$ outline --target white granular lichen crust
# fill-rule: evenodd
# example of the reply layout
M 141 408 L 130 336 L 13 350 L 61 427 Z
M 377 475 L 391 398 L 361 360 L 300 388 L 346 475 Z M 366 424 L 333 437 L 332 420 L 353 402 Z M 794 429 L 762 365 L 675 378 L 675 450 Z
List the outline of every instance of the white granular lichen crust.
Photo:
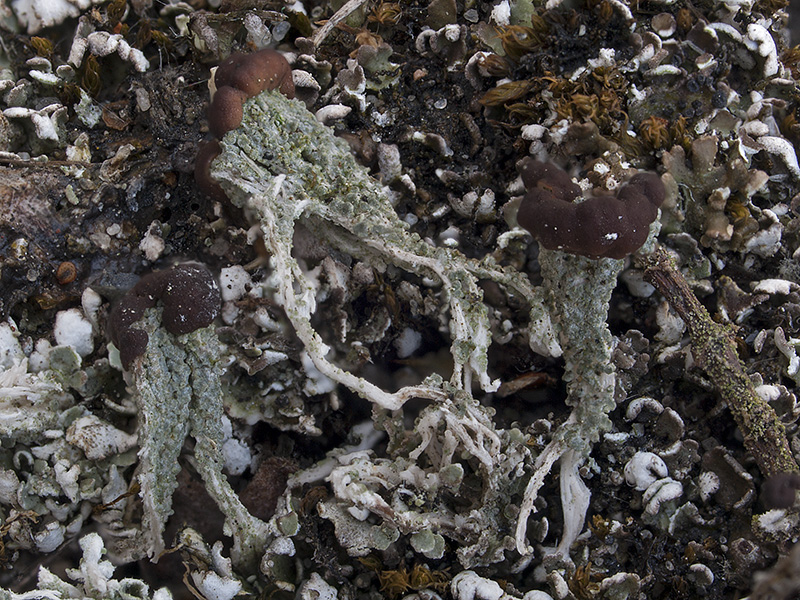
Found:
M 82 11 L 99 2 L 91 0 L 12 0 L 11 6 L 21 26 L 26 28 L 28 34 L 38 33 L 41 29 L 59 24 L 70 18 L 78 17 Z

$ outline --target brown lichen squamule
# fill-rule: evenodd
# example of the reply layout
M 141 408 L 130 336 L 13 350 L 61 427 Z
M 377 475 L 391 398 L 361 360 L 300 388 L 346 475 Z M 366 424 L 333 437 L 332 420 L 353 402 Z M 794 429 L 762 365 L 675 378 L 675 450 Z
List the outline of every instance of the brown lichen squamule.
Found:
M 218 201 L 225 197 L 222 190 L 209 174 L 211 161 L 221 152 L 218 141 L 229 131 L 239 127 L 243 114 L 243 104 L 247 99 L 255 96 L 264 91 L 277 89 L 288 98 L 294 98 L 295 90 L 290 66 L 284 57 L 273 49 L 264 49 L 251 54 L 234 53 L 221 63 L 215 75 L 216 92 L 208 110 L 209 129 L 216 139 L 211 141 L 202 142 L 199 146 L 195 166 L 195 178 L 200 189 Z
M 649 234 L 650 224 L 657 218 L 659 205 L 664 201 L 665 191 L 660 178 L 652 173 L 638 173 L 619 189 L 617 196 L 601 196 L 589 198 L 577 204 L 573 201 L 581 195 L 581 190 L 564 171 L 552 164 L 526 158 L 517 166 L 527 191 L 521 202 L 517 217 L 519 225 L 528 230 L 543 247 L 593 258 L 605 257 L 619 259 L 635 251 L 643 245 Z

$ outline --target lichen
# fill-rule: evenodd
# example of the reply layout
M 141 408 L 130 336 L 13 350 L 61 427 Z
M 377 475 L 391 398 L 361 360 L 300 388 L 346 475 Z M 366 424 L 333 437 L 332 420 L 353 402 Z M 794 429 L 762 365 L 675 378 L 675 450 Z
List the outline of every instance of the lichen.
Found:
M 132 463 L 136 438 L 77 404 L 75 397 L 94 398 L 108 379 L 108 362 L 81 368 L 81 358 L 70 346 L 38 346 L 43 361 L 37 372 L 31 372 L 29 359 L 19 359 L 12 343 L 10 363 L 0 371 L 0 435 L 4 441 L 0 453 L 0 516 L 4 521 L 2 559 L 6 559 L 23 548 L 49 554 L 58 549 L 63 542 L 80 531 L 95 507 L 123 493 L 128 486 L 119 473 Z M 111 510 L 97 517 L 98 522 L 112 522 L 119 517 L 119 511 Z
M 555 433 L 552 440 L 539 456 L 525 492 L 516 529 L 516 548 L 522 555 L 531 552 L 526 543 L 527 521 L 544 480 L 555 462 L 561 460 L 561 496 L 565 514 L 565 531 L 556 553 L 567 559 L 571 544 L 579 535 L 589 502 L 589 491 L 576 471 L 603 432 L 611 430 L 609 414 L 616 406 L 614 398 L 616 380 L 612 357 L 614 341 L 606 323 L 610 297 L 623 266 L 623 260 L 610 258 L 592 259 L 540 248 L 540 261 L 547 304 L 556 329 L 565 360 L 564 380 L 568 387 L 567 404 L 574 408 L 569 418 Z
M 787 48 L 785 0 L 648 5 L 624 2 L 395 2 L 295 3 L 281 12 L 246 8 L 228 13 L 176 3 L 60 1 L 86 15 L 38 37 L 11 35 L 0 75 L 0 143 L 7 189 L 2 307 L 17 323 L 0 324 L 0 556 L 8 581 L 36 560 L 70 561 L 74 537 L 96 528 L 109 545 L 108 562 L 148 572 L 143 555 L 171 544 L 187 565 L 184 581 L 196 595 L 218 600 L 249 596 L 501 599 L 550 597 L 532 587 L 547 586 L 556 598 L 665 596 L 667 588 L 691 595 L 740 595 L 798 532 L 793 489 L 779 510 L 749 521 L 770 481 L 754 471 L 760 455 L 747 441 L 786 429 L 788 460 L 799 453 L 796 397 L 780 383 L 800 383 L 797 333 L 800 220 L 796 83 L 800 51 Z M 583 196 L 616 197 L 636 169 L 655 171 L 670 188 L 661 243 L 676 254 L 694 292 L 719 323 L 730 323 L 731 342 L 759 396 L 776 410 L 775 426 L 738 427 L 728 418 L 737 382 L 698 369 L 709 327 L 694 335 L 645 280 L 636 259 L 626 262 L 609 316 L 606 309 L 620 266 L 539 250 L 514 222 L 514 165 L 526 152 L 537 160 L 558 163 Z M 160 269 L 181 256 L 239 272 L 214 330 L 183 338 L 155 321 L 147 361 L 123 376 L 101 342 L 117 296 L 146 262 Z M 245 127 L 228 136 L 216 170 L 243 212 L 187 182 L 192 140 L 204 134 L 204 68 L 233 52 L 276 44 L 294 70 L 292 78 L 307 109 L 351 146 L 347 148 L 297 104 L 267 97 L 251 101 Z M 183 494 L 206 485 L 227 516 L 227 531 L 182 532 L 162 540 L 164 519 L 182 520 L 201 500 Z M 113 597 L 113 578 L 94 541 L 85 548 L 85 566 L 103 575 Z M 21 7 L 47 4 L 14 0 L 0 10 L 2 25 Z M 95 597 L 84 581 L 75 580 L 62 596 Z M 238 543 L 232 561 L 219 538 L 228 532 Z M 747 287 L 753 273 L 782 285 Z M 66 281 L 55 268 L 67 261 L 76 273 Z M 54 597 L 46 589 L 14 597 Z M 751 415 L 760 405 L 749 401 L 740 407 Z M 641 454 L 656 466 L 642 473 Z
M 354 160 L 348 148 L 299 104 L 269 91 L 246 102 L 242 128 L 230 132 L 222 141 L 223 154 L 212 164 L 212 172 L 234 203 L 252 212 L 259 221 L 275 272 L 278 298 L 313 364 L 321 373 L 374 403 L 382 427 L 390 432 L 392 456 L 384 459 L 362 454 L 329 473 L 336 499 L 323 503 L 323 514 L 335 522 L 340 543 L 355 557 L 392 542 L 400 534 L 411 535 L 411 544 L 427 555 L 440 555 L 438 535 L 460 540 L 459 559 L 468 566 L 499 562 L 514 545 L 511 537 L 502 533 L 512 527 L 514 514 L 506 510 L 507 499 L 520 495 L 521 480 L 516 477 L 532 458 L 521 434 L 496 429 L 487 410 L 472 397 L 473 378 L 485 391 L 494 391 L 499 383 L 489 377 L 487 352 L 491 339 L 488 311 L 477 279 L 493 280 L 511 294 L 519 294 L 529 305 L 532 345 L 542 348 L 555 348 L 542 300 L 521 274 L 496 266 L 490 258 L 478 263 L 447 247 L 436 248 L 407 231 L 407 225 L 398 218 L 386 193 Z M 314 284 L 292 254 L 295 229 L 299 224 L 332 247 L 383 271 L 390 265 L 439 283 L 448 308 L 453 374 L 447 383 L 436 377 L 391 393 L 332 362 L 337 354 L 311 325 L 316 305 Z M 444 500 L 447 488 L 459 489 L 459 481 L 444 485 L 441 474 L 456 468 L 481 479 L 482 497 L 466 512 Z M 425 398 L 430 404 L 419 414 L 414 431 L 405 431 L 399 411 L 410 398 Z M 381 528 L 336 507 L 342 502 L 360 513 L 378 515 L 383 521 Z M 410 505 L 400 491 L 404 489 L 419 499 Z M 425 529 L 434 533 L 430 539 L 418 536 Z
M 332 515 L 340 542 L 352 556 L 364 556 L 374 547 L 364 542 L 375 527 L 366 520 L 349 513 L 334 514 L 336 505 L 343 503 L 383 518 L 382 528 L 390 533 L 390 542 L 407 533 L 414 550 L 429 558 L 441 558 L 445 537 L 460 543 L 457 552 L 460 563 L 468 568 L 501 562 L 506 551 L 513 549 L 513 539 L 507 534 L 513 522 L 514 511 L 508 511 L 508 498 L 519 497 L 523 483 L 522 468 L 532 457 L 520 430 L 495 430 L 489 411 L 465 394 L 451 392 L 451 398 L 430 404 L 417 417 L 414 433 L 401 432 L 402 439 L 393 439 L 389 445 L 396 448 L 391 458 L 377 458 L 371 453 L 356 454 L 341 466 L 333 469 L 329 477 L 335 497 L 323 503 L 326 512 Z M 466 503 L 455 501 L 465 490 L 476 477 L 481 483 L 481 495 Z M 342 526 L 350 529 L 347 533 L 339 531 Z
M 382 549 L 401 535 L 410 535 L 410 544 L 425 556 L 439 556 L 437 535 L 461 541 L 458 557 L 469 568 L 501 561 L 510 549 L 528 556 L 527 526 L 538 492 L 555 461 L 560 460 L 565 529 L 557 554 L 565 559 L 582 526 L 590 495 L 578 471 L 601 434 L 610 429 L 616 382 L 611 358 L 614 342 L 606 324 L 609 299 L 623 262 L 615 259 L 594 260 L 541 249 L 540 254 L 544 283 L 539 291 L 513 270 L 498 268 L 490 258 L 478 263 L 447 247 L 435 247 L 408 232 L 382 188 L 354 160 L 347 146 L 311 116 L 301 105 L 269 91 L 246 102 L 242 126 L 222 139 L 222 153 L 212 166 L 212 173 L 235 204 L 253 213 L 260 225 L 275 273 L 276 294 L 316 370 L 374 403 L 377 423 L 390 434 L 388 459 L 361 452 L 329 472 L 334 497 L 321 503 L 322 514 L 334 522 L 339 543 L 353 556 L 364 556 L 371 548 Z M 335 364 L 339 349 L 326 343 L 312 324 L 316 287 L 292 253 L 298 224 L 335 249 L 383 271 L 392 266 L 441 284 L 448 311 L 453 373 L 448 383 L 434 378 L 390 392 Z M 519 294 L 528 306 L 531 347 L 555 355 L 563 349 L 572 416 L 556 431 L 550 444 L 536 457 L 529 452 L 522 434 L 496 429 L 489 412 L 472 397 L 472 378 L 488 393 L 498 386 L 488 374 L 487 351 L 491 341 L 488 307 L 477 284 L 478 278 L 495 282 L 509 294 Z M 455 468 L 480 478 L 481 497 L 466 513 L 444 500 L 448 486 L 458 492 L 460 481 L 447 486 L 441 472 Z M 411 397 L 428 400 L 411 432 L 403 426 L 400 409 Z M 524 493 L 519 475 L 527 469 L 533 470 Z M 522 498 L 518 515 L 507 504 Z M 369 513 L 380 518 L 380 526 L 367 519 Z M 501 533 L 516 527 L 516 539 Z M 419 537 L 426 530 L 434 536 Z
M 389 394 L 365 380 L 335 366 L 326 357 L 328 348 L 310 322 L 316 307 L 312 285 L 291 253 L 295 228 L 298 221 L 325 242 L 382 270 L 391 264 L 416 275 L 440 281 L 450 309 L 451 353 L 455 364 L 450 382 L 458 389 L 470 389 L 473 376 L 484 390 L 493 391 L 498 385 L 487 373 L 487 349 L 491 340 L 487 310 L 481 289 L 477 285 L 478 277 L 488 277 L 508 286 L 528 299 L 534 310 L 540 306 L 529 284 L 522 278 L 512 276 L 488 262 L 470 261 L 454 249 L 433 247 L 408 231 L 407 224 L 399 219 L 386 193 L 354 159 L 347 145 L 314 119 L 303 106 L 276 93 L 266 93 L 247 101 L 242 126 L 224 137 L 221 156 L 213 162 L 212 175 L 218 179 L 233 203 L 253 212 L 258 219 L 281 285 L 280 301 L 316 367 L 327 376 L 386 409 L 398 409 L 411 397 L 443 398 L 442 391 L 422 386 L 410 387 Z
M 39 568 L 37 590 L 18 594 L 0 588 L 0 600 L 59 600 L 70 599 L 83 600 L 87 599 L 98 600 L 172 600 L 172 595 L 165 587 L 151 592 L 149 586 L 143 581 L 131 578 L 126 578 L 119 580 L 113 578 L 115 567 L 107 560 L 101 559 L 106 552 L 101 536 L 96 533 L 91 533 L 82 538 L 79 543 L 83 554 L 78 568 L 67 568 L 67 576 L 72 583 L 65 581 L 43 566 Z
M 224 458 L 222 452 L 223 436 L 222 421 L 224 417 L 220 357 L 220 345 L 212 327 L 206 327 L 175 337 L 161 327 L 160 309 L 147 309 L 142 325 L 150 337 L 143 358 L 134 363 L 132 382 L 137 405 L 141 413 L 139 481 L 144 508 L 143 526 L 146 552 L 150 557 L 157 557 L 163 549 L 163 533 L 166 520 L 172 512 L 172 495 L 177 485 L 178 457 L 188 434 L 195 439 L 194 458 L 208 492 L 225 515 L 227 529 L 234 539 L 233 557 L 237 564 L 251 564 L 258 559 L 267 541 L 268 529 L 266 524 L 252 516 L 240 502 L 223 473 Z

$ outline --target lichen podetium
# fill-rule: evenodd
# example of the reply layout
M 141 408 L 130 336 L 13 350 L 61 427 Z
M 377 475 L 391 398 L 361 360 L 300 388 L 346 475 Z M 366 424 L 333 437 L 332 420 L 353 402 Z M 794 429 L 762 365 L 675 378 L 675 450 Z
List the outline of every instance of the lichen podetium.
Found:
M 176 337 L 160 326 L 160 309 L 148 309 L 140 325 L 147 331 L 149 338 L 145 354 L 133 362 L 132 371 L 136 402 L 141 414 L 141 422 L 139 430 L 140 460 L 138 475 L 144 507 L 144 541 L 147 553 L 156 558 L 164 547 L 162 538 L 166 521 L 172 511 L 172 495 L 177 486 L 178 458 L 187 435 L 191 435 L 196 441 L 194 452 L 197 470 L 203 478 L 206 489 L 226 516 L 226 527 L 234 539 L 233 559 L 240 565 L 255 565 L 268 535 L 268 525 L 249 514 L 229 485 L 222 469 L 224 462 L 221 449 L 223 439 L 222 420 L 224 416 L 220 358 L 221 346 L 211 325 Z
M 431 246 L 409 231 L 407 224 L 398 218 L 385 191 L 353 157 L 347 144 L 314 118 L 301 103 L 287 99 L 276 92 L 266 92 L 247 101 L 241 127 L 228 133 L 222 141 L 222 154 L 213 162 L 212 173 L 233 203 L 256 214 L 275 267 L 281 277 L 282 305 L 318 370 L 383 408 L 396 409 L 411 397 L 442 398 L 442 392 L 426 386 L 409 387 L 389 394 L 363 379 L 341 370 L 326 359 L 327 348 L 309 321 L 316 307 L 311 285 L 291 254 L 292 239 L 298 221 L 325 242 L 380 269 L 391 264 L 415 274 L 442 282 L 449 304 L 454 368 L 451 383 L 458 389 L 469 390 L 474 376 L 485 391 L 494 391 L 499 383 L 491 380 L 487 372 L 487 348 L 491 341 L 487 311 L 477 277 L 491 278 L 538 304 L 528 282 L 518 273 L 510 273 L 490 263 L 470 260 L 454 249 Z
M 505 550 L 513 549 L 513 512 L 503 510 L 524 486 L 523 469 L 532 459 L 520 432 L 496 430 L 491 415 L 472 395 L 473 380 L 489 393 L 500 384 L 489 377 L 487 351 L 491 341 L 489 314 L 478 279 L 494 281 L 509 293 L 525 300 L 530 309 L 531 336 L 538 347 L 557 348 L 542 300 L 522 273 L 496 265 L 492 259 L 471 260 L 453 248 L 436 247 L 420 239 L 397 215 L 385 190 L 353 157 L 348 146 L 311 115 L 302 104 L 270 91 L 246 101 L 242 126 L 223 137 L 221 154 L 212 164 L 212 172 L 232 202 L 257 217 L 278 283 L 277 298 L 318 371 L 375 404 L 376 425 L 390 433 L 390 458 L 364 458 L 356 465 L 339 466 L 330 474 L 337 496 L 322 512 L 335 524 L 340 543 L 355 557 L 404 533 L 428 556 L 437 556 L 444 546 L 443 536 L 458 540 L 461 564 L 478 565 L 501 561 Z M 440 285 L 451 336 L 452 374 L 448 382 L 436 377 L 390 392 L 333 363 L 336 357 L 311 324 L 317 303 L 314 282 L 292 255 L 294 230 L 298 224 L 339 252 L 351 256 L 383 272 L 390 265 Z M 476 473 L 483 481 L 480 510 L 465 510 L 464 506 L 439 504 L 435 511 L 382 501 L 382 486 L 391 489 L 405 484 L 388 474 L 418 471 L 418 464 L 427 464 L 431 481 L 446 481 L 459 466 Z M 412 397 L 428 400 L 413 431 L 406 431 L 401 408 Z M 382 517 L 384 533 L 376 538 L 369 521 L 361 520 L 335 506 L 336 501 Z M 438 497 L 437 490 L 418 491 L 424 497 Z M 423 540 L 419 532 L 430 530 L 434 535 Z M 470 521 L 470 527 L 456 525 Z

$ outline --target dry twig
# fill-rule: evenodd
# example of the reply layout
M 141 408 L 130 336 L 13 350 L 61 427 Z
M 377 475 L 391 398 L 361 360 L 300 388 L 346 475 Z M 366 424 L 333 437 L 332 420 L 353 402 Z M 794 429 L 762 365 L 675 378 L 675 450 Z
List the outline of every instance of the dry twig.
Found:
M 697 364 L 708 374 L 724 401 L 728 404 L 743 435 L 745 447 L 751 452 L 765 478 L 778 473 L 800 471 L 790 449 L 783 425 L 770 405 L 758 395 L 738 356 L 733 333 L 729 326 L 713 321 L 705 307 L 698 301 L 672 259 L 663 248 L 659 247 L 644 260 L 646 279 L 657 288 L 687 325 L 692 343 L 692 354 Z

